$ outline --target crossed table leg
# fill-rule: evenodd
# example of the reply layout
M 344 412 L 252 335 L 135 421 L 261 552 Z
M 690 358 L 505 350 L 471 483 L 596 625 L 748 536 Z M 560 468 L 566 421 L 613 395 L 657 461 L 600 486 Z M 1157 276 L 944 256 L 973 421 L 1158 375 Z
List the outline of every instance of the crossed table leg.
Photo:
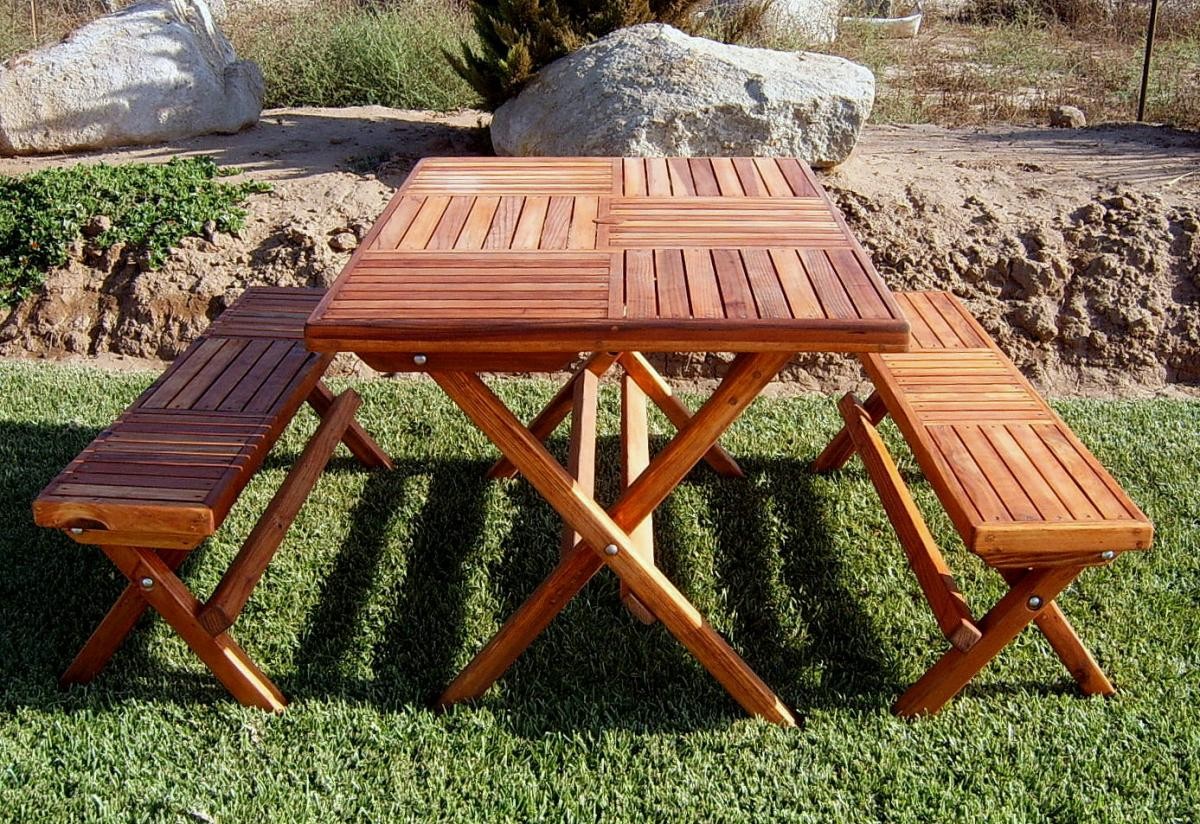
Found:
M 512 466 L 520 471 L 581 539 L 563 552 L 556 567 L 442 694 L 438 704 L 445 706 L 478 697 L 492 685 L 602 566 L 609 565 L 635 599 L 676 637 L 747 711 L 783 725 L 795 725 L 791 711 L 708 623 L 652 562 L 635 536 L 641 524 L 701 459 L 720 460 L 724 452 L 713 452 L 717 440 L 791 357 L 787 352 L 740 354 L 716 391 L 694 416 L 672 416 L 680 431 L 628 485 L 607 512 L 584 486 L 553 458 L 534 431 L 524 426 L 474 373 L 436 371 L 432 376 L 449 396 L 500 449 Z M 565 417 L 575 390 L 565 388 L 546 411 L 565 406 L 558 421 Z M 541 425 L 536 420 L 532 428 L 548 435 Z M 596 357 L 587 366 L 595 368 Z

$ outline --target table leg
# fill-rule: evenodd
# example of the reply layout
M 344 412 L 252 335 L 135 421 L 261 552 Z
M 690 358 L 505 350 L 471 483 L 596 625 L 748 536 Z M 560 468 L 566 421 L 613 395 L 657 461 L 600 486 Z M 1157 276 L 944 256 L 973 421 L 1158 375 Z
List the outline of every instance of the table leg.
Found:
M 561 388 L 547 405 L 535 418 L 529 426 L 530 431 L 541 440 L 546 440 L 573 409 L 576 385 L 590 373 L 597 378 L 602 377 L 617 360 L 619 353 L 611 352 L 598 352 L 592 354 L 566 384 Z M 501 478 L 512 477 L 518 472 L 507 458 L 503 457 L 487 472 L 489 478 Z
M 434 373 L 434 378 L 457 404 L 483 430 L 536 489 L 583 538 L 565 557 L 558 567 L 578 563 L 579 575 L 551 577 L 518 613 L 524 620 L 499 643 L 490 643 L 464 671 L 497 678 L 574 594 L 569 587 L 554 587 L 564 598 L 550 598 L 544 588 L 552 582 L 586 583 L 585 565 L 574 557 L 587 546 L 623 580 L 642 604 L 646 605 L 747 711 L 784 725 L 794 725 L 792 713 L 656 567 L 644 559 L 626 530 L 638 527 L 711 448 L 725 429 L 743 412 L 790 357 L 790 353 L 757 353 L 741 355 L 711 398 L 622 494 L 608 513 L 554 459 L 531 431 L 525 428 L 475 374 L 465 373 Z M 444 706 L 468 693 L 479 694 L 491 683 L 484 677 L 471 679 L 471 690 L 463 689 L 459 677 L 443 697 Z
M 622 450 L 622 488 L 628 488 L 649 464 L 649 439 L 646 396 L 632 377 L 627 373 L 622 379 L 621 442 Z M 630 534 L 639 551 L 648 563 L 654 563 L 653 515 L 649 515 L 635 528 L 631 530 Z M 651 624 L 657 619 L 633 594 L 625 582 L 620 583 L 620 597 L 631 614 L 646 624 Z

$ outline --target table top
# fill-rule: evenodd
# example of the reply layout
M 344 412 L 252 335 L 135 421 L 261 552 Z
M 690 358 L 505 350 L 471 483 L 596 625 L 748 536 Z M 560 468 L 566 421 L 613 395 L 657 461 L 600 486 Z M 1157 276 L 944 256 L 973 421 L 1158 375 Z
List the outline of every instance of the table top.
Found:
M 907 349 L 910 334 L 903 314 L 837 210 L 805 164 L 794 158 L 495 158 L 428 158 L 419 162 L 308 321 L 305 340 L 315 351 L 506 353 L 604 351 L 894 351 Z

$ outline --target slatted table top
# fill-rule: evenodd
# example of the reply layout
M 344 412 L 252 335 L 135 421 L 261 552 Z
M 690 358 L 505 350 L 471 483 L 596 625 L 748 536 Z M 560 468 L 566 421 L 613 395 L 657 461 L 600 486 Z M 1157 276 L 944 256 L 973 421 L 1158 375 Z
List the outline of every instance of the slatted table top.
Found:
M 316 351 L 502 353 L 571 352 L 613 349 L 648 351 L 894 351 L 907 349 L 909 334 L 905 317 L 836 209 L 803 161 L 785 158 L 427 158 L 417 165 L 306 325 L 307 344 Z

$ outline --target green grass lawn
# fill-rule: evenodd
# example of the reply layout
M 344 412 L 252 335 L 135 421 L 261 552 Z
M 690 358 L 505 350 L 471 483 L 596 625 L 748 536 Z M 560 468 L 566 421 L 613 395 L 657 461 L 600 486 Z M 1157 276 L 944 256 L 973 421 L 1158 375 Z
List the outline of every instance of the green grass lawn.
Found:
M 1065 401 L 1058 408 L 1157 523 L 1156 549 L 1083 574 L 1061 603 L 1120 690 L 1114 699 L 1083 699 L 1039 635 L 1027 631 L 939 716 L 914 723 L 893 718 L 888 706 L 946 648 L 859 464 L 826 478 L 805 469 L 837 426 L 831 399 L 802 397 L 759 401 L 724 440 L 749 473 L 744 481 L 724 480 L 702 467 L 659 510 L 654 524 L 663 568 L 803 719 L 799 729 L 780 729 L 747 717 L 661 627 L 642 627 L 619 606 L 615 579 L 603 572 L 481 703 L 436 715 L 426 704 L 554 564 L 558 545 L 557 519 L 523 481 L 488 482 L 483 473 L 496 453 L 433 386 L 422 382 L 365 382 L 362 418 L 397 461 L 395 473 L 367 474 L 342 452 L 319 484 L 234 632 L 293 702 L 284 715 L 272 716 L 237 706 L 160 620 L 147 621 L 91 687 L 59 690 L 55 680 L 123 584 L 102 554 L 32 525 L 29 504 L 40 488 L 148 383 L 152 377 L 0 362 L 0 730 L 0 820 L 220 821 L 396 820 L 1193 821 L 1200 815 L 1200 403 Z M 184 565 L 182 576 L 201 597 L 208 595 L 315 424 L 307 411 L 293 425 L 219 533 Z M 1001 580 L 964 551 L 924 483 L 915 491 L 970 601 L 981 608 L 999 597 Z M 508 381 L 497 388 L 525 416 L 552 392 L 545 382 Z M 601 472 L 616 466 L 615 391 L 605 387 Z M 911 478 L 916 467 L 888 424 L 885 432 Z

